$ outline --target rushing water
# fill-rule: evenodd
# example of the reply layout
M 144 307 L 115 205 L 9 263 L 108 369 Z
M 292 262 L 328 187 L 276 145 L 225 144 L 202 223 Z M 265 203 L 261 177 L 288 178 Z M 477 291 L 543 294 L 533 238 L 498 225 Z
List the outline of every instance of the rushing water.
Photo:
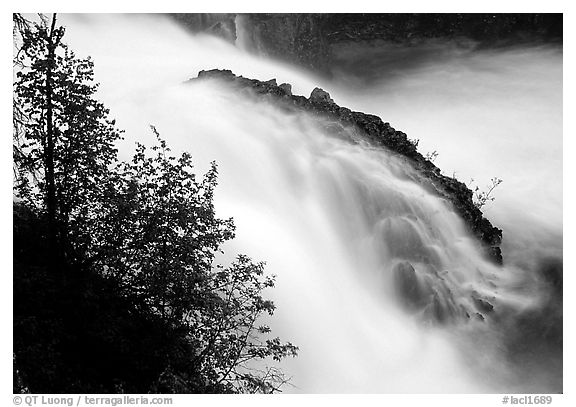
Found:
M 557 78 L 562 55 L 546 49 L 450 56 L 390 77 L 382 76 L 368 84 L 354 74 L 329 80 L 259 57 L 210 36 L 191 36 L 165 19 L 145 16 L 63 16 L 68 42 L 78 54 L 94 57 L 100 96 L 127 135 L 120 154 L 129 158 L 134 141 L 152 142 L 148 124 L 154 124 L 175 151 L 190 150 L 201 173 L 212 159 L 218 161 L 220 177 L 215 203 L 220 217 L 234 216 L 238 237 L 226 247 L 226 257 L 241 252 L 267 262 L 267 272 L 278 275 L 276 288 L 270 293 L 279 308 L 271 324 L 274 332 L 300 346 L 300 356 L 283 364 L 294 385 L 285 390 L 299 392 L 428 392 L 561 391 L 561 372 L 556 349 L 537 339 L 529 352 L 548 361 L 539 367 L 528 366 L 522 357 L 510 353 L 519 319 L 539 323 L 542 310 L 562 312 L 551 306 L 551 292 L 538 274 L 536 250 L 561 259 L 562 216 L 561 187 L 561 140 Z M 251 78 L 292 83 L 294 93 L 307 95 L 318 83 L 330 91 L 338 104 L 377 114 L 439 154 L 439 166 L 483 183 L 492 175 L 506 179 L 489 215 L 505 229 L 505 254 L 513 259 L 502 269 L 486 261 L 460 219 L 447 204 L 428 191 L 404 160 L 355 140 L 354 131 L 299 113 L 291 113 L 215 82 L 181 83 L 202 69 L 223 68 Z M 480 299 L 494 304 L 495 314 L 482 309 Z M 518 70 L 529 76 L 530 84 L 519 83 Z M 530 378 L 518 373 L 530 367 Z M 538 151 L 539 163 L 531 155 Z

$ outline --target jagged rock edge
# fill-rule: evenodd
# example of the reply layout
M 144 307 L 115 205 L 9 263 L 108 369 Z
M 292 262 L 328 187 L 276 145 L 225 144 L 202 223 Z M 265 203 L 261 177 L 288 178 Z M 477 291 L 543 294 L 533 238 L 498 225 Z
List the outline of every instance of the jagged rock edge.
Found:
M 197 78 L 190 79 L 188 83 L 205 79 L 214 79 L 230 83 L 239 88 L 250 88 L 255 94 L 268 95 L 305 111 L 318 115 L 326 116 L 357 128 L 366 138 L 370 142 L 377 146 L 385 148 L 401 156 L 405 157 L 423 178 L 428 181 L 430 186 L 436 194 L 450 202 L 455 210 L 462 218 L 472 233 L 482 245 L 488 258 L 497 264 L 503 264 L 502 254 L 500 247 L 502 240 L 502 230 L 492 225 L 490 221 L 484 217 L 480 209 L 473 204 L 473 192 L 463 183 L 454 178 L 443 175 L 440 169 L 418 152 L 416 146 L 410 141 L 405 133 L 396 130 L 377 116 L 360 112 L 356 112 L 338 105 L 331 99 L 329 93 L 319 88 L 314 88 L 310 98 L 291 94 L 291 85 L 285 83 L 278 85 L 275 79 L 264 81 L 237 76 L 230 70 L 213 69 L 199 72 Z

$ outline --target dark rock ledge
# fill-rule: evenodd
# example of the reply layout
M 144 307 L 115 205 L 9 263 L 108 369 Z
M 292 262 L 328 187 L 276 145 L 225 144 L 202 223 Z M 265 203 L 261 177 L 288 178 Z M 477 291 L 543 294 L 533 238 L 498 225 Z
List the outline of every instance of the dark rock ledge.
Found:
M 502 256 L 500 246 L 502 238 L 502 230 L 495 227 L 485 218 L 480 210 L 473 204 L 473 192 L 463 183 L 454 178 L 442 175 L 441 170 L 419 153 L 413 143 L 408 139 L 406 134 L 391 127 L 389 123 L 382 121 L 378 116 L 352 111 L 347 108 L 338 106 L 324 90 L 317 88 L 312 91 L 310 98 L 292 95 L 290 84 L 277 84 L 275 78 L 266 82 L 234 75 L 230 70 L 214 70 L 200 71 L 198 77 L 190 80 L 215 79 L 229 83 L 239 88 L 248 88 L 258 95 L 267 95 L 293 107 L 310 113 L 338 121 L 345 125 L 352 125 L 372 143 L 377 146 L 384 147 L 393 152 L 405 157 L 429 184 L 430 188 L 441 197 L 451 202 L 455 210 L 464 220 L 473 234 L 477 237 L 485 249 L 487 257 L 498 264 L 502 264 Z

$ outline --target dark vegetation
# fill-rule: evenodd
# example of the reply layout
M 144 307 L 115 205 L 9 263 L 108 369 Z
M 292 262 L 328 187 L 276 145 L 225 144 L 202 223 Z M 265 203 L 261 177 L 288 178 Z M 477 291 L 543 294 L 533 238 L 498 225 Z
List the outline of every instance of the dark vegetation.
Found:
M 14 287 L 14 392 L 55 393 L 196 393 L 277 392 L 288 380 L 277 365 L 283 358 L 296 355 L 297 347 L 272 336 L 270 328 L 262 322 L 262 317 L 274 314 L 274 304 L 262 296 L 264 290 L 274 286 L 274 277 L 264 276 L 264 266 L 241 254 L 228 267 L 216 263 L 223 243 L 235 237 L 233 219 L 219 219 L 214 212 L 213 197 L 218 178 L 215 162 L 206 175 L 196 178 L 189 153 L 175 157 L 153 126 L 158 143 L 150 148 L 138 145 L 132 162 L 118 162 L 115 144 L 122 136 L 104 105 L 94 98 L 97 86 L 93 81 L 93 61 L 79 58 L 62 42 L 65 30 L 57 24 L 56 15 L 34 23 L 14 14 L 15 57 L 14 108 L 14 200 L 13 221 L 14 255 L 13 273 Z

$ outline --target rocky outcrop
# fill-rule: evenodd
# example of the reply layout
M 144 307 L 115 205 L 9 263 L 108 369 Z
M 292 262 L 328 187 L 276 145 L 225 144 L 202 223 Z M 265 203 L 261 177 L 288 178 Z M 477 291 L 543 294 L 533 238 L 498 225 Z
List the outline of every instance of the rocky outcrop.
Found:
M 473 192 L 463 183 L 454 178 L 443 175 L 438 167 L 418 152 L 415 143 L 409 140 L 406 134 L 391 127 L 389 123 L 382 121 L 378 116 L 353 111 L 347 108 L 338 106 L 326 91 L 316 87 L 309 98 L 292 94 L 290 85 L 286 84 L 277 85 L 275 79 L 265 82 L 234 75 L 230 70 L 210 70 L 199 72 L 198 77 L 191 80 L 201 80 L 211 78 L 226 82 L 238 88 L 247 88 L 256 94 L 267 95 L 285 106 L 328 118 L 356 128 L 364 138 L 377 146 L 383 147 L 403 157 L 411 163 L 431 190 L 451 203 L 456 211 L 466 223 L 473 235 L 475 235 L 485 248 L 487 256 L 500 265 L 503 262 L 500 247 L 502 236 L 502 231 L 491 224 L 483 215 L 479 208 L 473 204 Z
M 309 100 L 313 103 L 325 103 L 329 104 L 336 105 L 335 103 L 330 96 L 329 93 L 320 88 L 315 88 L 311 93 Z

